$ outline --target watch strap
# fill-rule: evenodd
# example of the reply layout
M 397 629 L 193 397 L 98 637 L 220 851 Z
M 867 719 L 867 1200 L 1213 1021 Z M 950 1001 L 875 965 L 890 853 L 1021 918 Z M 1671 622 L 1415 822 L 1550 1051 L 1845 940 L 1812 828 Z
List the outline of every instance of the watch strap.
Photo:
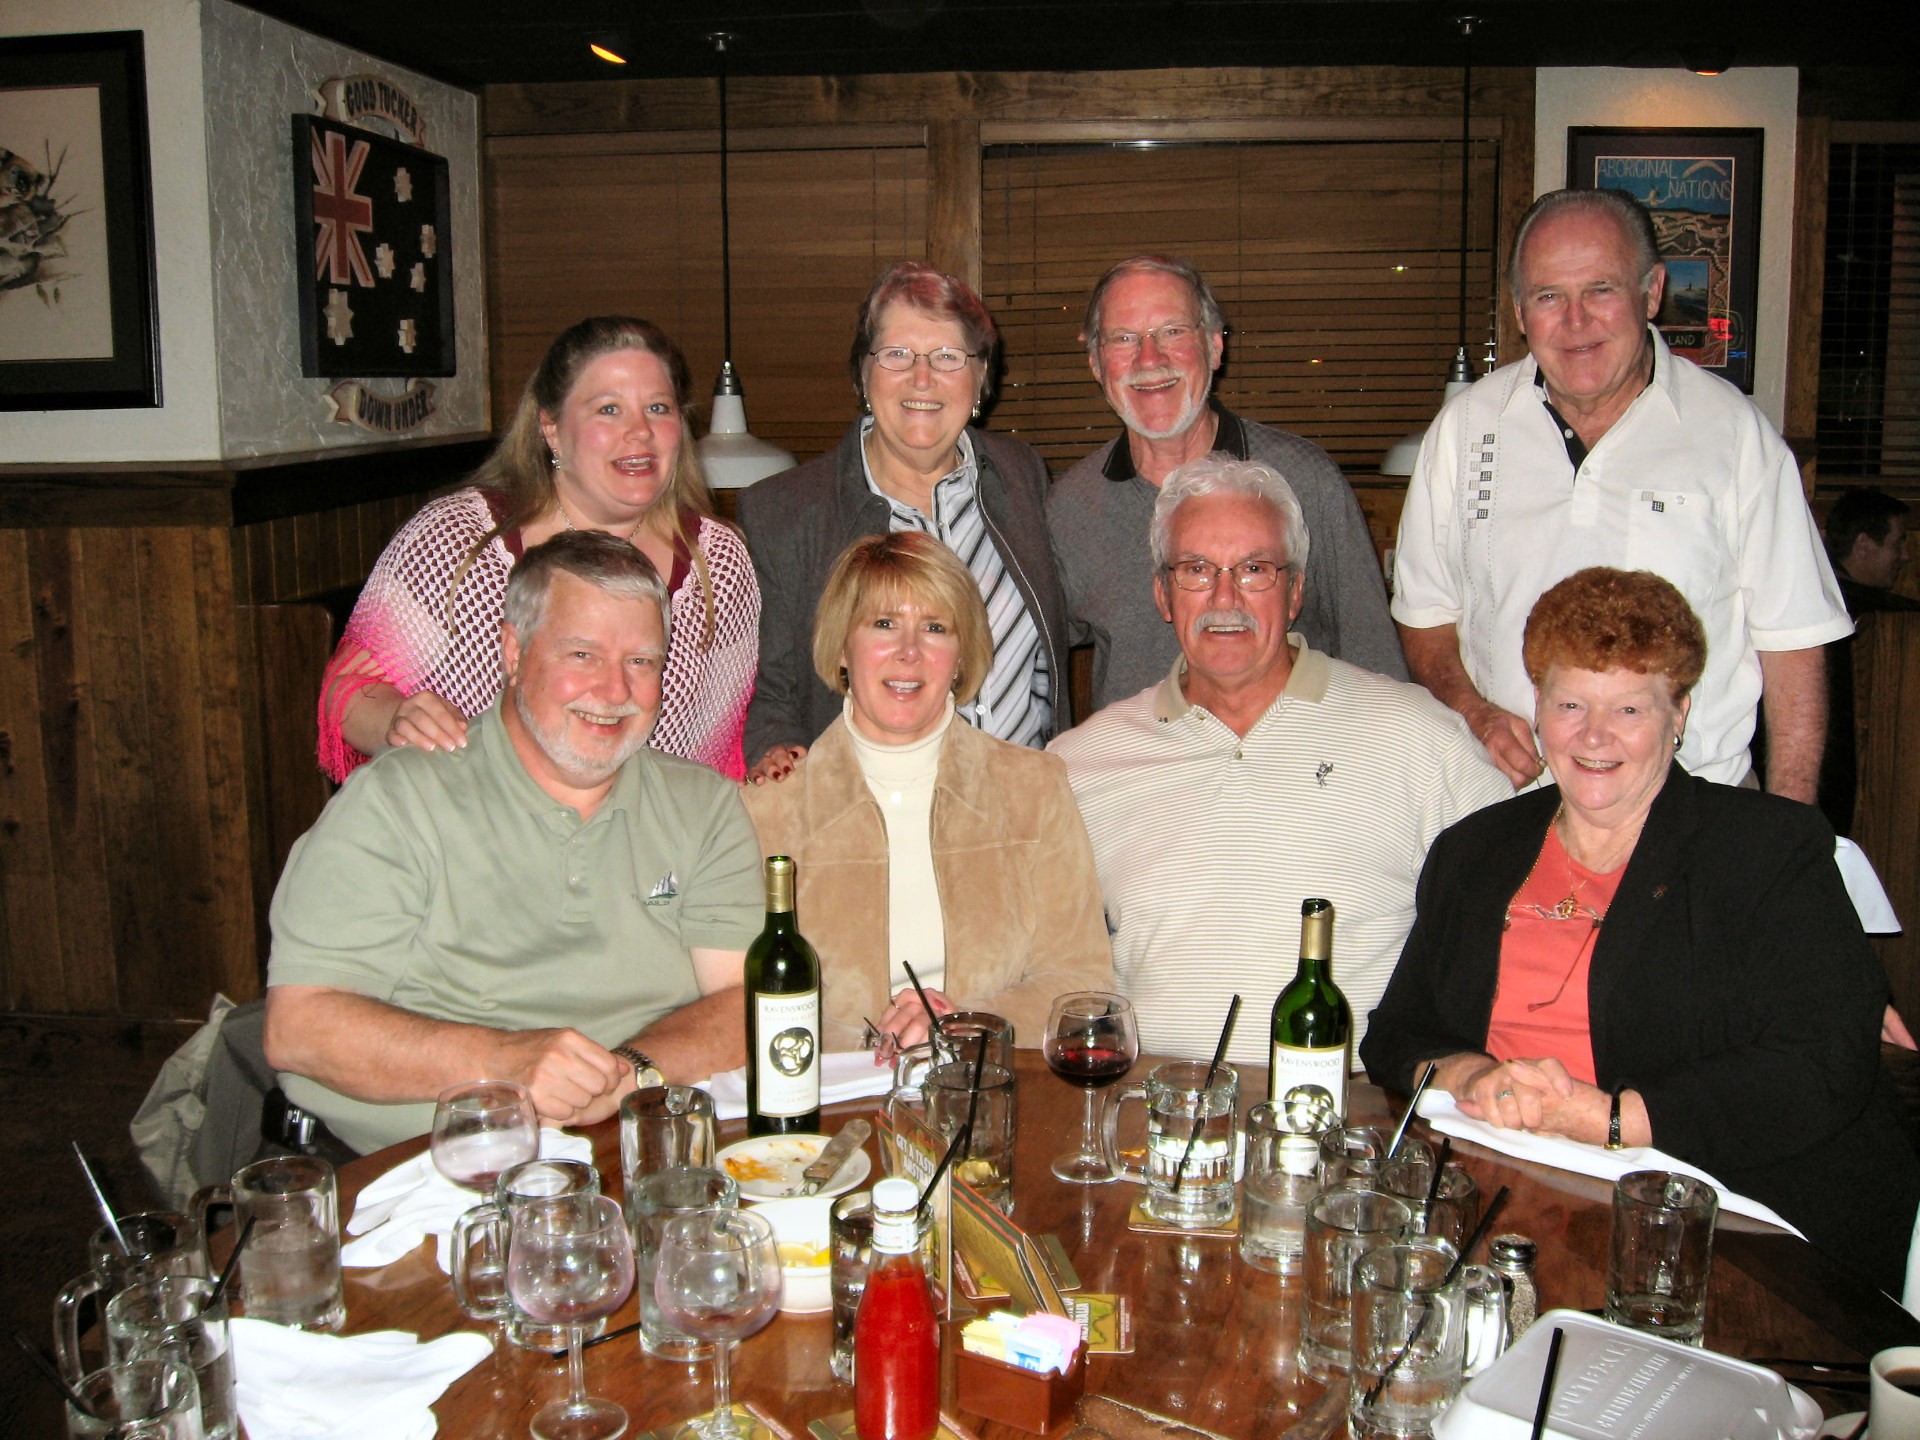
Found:
M 646 1088 L 664 1083 L 664 1077 L 650 1057 L 633 1044 L 622 1044 L 610 1048 L 612 1053 L 628 1061 L 634 1069 L 637 1088 Z
M 1616 1090 L 1611 1093 L 1608 1132 L 1605 1149 L 1618 1151 L 1624 1148 L 1622 1140 L 1622 1099 L 1620 1090 Z

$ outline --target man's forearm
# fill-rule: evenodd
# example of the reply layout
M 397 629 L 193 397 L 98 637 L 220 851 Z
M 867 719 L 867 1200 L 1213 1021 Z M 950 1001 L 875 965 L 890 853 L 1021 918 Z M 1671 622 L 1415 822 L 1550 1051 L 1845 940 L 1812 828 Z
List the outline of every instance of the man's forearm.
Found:
M 650 1058 L 670 1083 L 694 1083 L 745 1064 L 744 997 L 741 986 L 736 984 L 706 996 L 662 1017 L 631 1041 Z
M 273 986 L 268 989 L 264 1036 L 267 1057 L 276 1070 L 305 1076 L 343 1095 L 375 1103 L 431 1102 L 441 1090 L 464 1079 L 494 1078 L 488 1067 L 501 1033 L 486 1027 L 427 1018 L 353 992 L 306 986 Z
M 1796 650 L 1758 652 L 1763 675 L 1763 703 L 1768 735 L 1767 760 L 1767 789 L 1772 793 L 1810 804 L 1816 801 L 1820 768 L 1826 736 L 1828 702 L 1825 656 L 1821 646 Z

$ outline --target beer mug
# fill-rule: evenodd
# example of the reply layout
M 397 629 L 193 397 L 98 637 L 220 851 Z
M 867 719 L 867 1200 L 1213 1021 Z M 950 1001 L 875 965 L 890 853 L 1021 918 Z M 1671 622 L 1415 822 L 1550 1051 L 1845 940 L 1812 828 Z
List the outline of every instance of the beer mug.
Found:
M 129 1285 L 166 1275 L 207 1275 L 203 1232 L 194 1219 L 176 1213 L 155 1211 L 124 1216 L 118 1226 L 127 1248 L 123 1254 L 110 1229 L 104 1225 L 92 1233 L 87 1246 L 91 1268 L 68 1283 L 55 1299 L 53 1309 L 53 1338 L 56 1357 L 64 1374 L 76 1379 L 92 1368 L 81 1357 L 79 1311 L 86 1299 L 96 1296 L 101 1307 Z
M 207 1210 L 232 1207 L 238 1224 L 252 1218 L 255 1229 L 240 1259 L 236 1284 L 242 1314 L 299 1329 L 332 1332 L 344 1325 L 345 1307 L 340 1261 L 340 1228 L 337 1183 L 332 1164 L 318 1157 L 291 1155 L 260 1160 L 237 1171 L 230 1185 L 206 1187 L 193 1197 L 194 1216 L 203 1226 Z
M 202 1434 L 197 1386 L 191 1368 L 172 1358 L 152 1358 L 111 1365 L 82 1377 L 73 1389 L 85 1410 L 68 1401 L 64 1407 L 70 1440 L 201 1440 Z
M 206 1440 L 232 1440 L 237 1433 L 234 1360 L 231 1348 L 225 1297 L 215 1297 L 213 1282 L 198 1276 L 166 1276 L 129 1286 L 107 1304 L 104 1321 L 110 1362 L 122 1366 L 139 1359 L 173 1358 L 193 1370 L 199 1394 L 200 1416 Z
M 600 1176 L 588 1162 L 560 1159 L 537 1159 L 514 1166 L 500 1176 L 492 1199 L 465 1212 L 457 1221 L 451 1244 L 453 1292 L 462 1312 L 475 1319 L 502 1321 L 509 1340 L 524 1348 L 549 1351 L 564 1348 L 568 1342 L 567 1326 L 536 1323 L 511 1303 L 506 1284 L 506 1265 L 511 1227 L 516 1211 L 529 1201 L 563 1195 L 600 1193 Z M 583 1326 L 583 1335 L 590 1338 L 605 1331 L 606 1319 L 601 1317 Z
M 625 1192 L 629 1194 L 640 1178 L 674 1166 L 712 1167 L 716 1148 L 713 1097 L 701 1088 L 679 1085 L 660 1085 L 637 1090 L 624 1097 L 619 1107 L 622 1173 Z M 634 1217 L 630 1202 L 625 1211 L 630 1225 Z
M 1234 1176 L 1238 1075 L 1231 1065 L 1221 1064 L 1209 1085 L 1207 1062 L 1173 1061 L 1158 1065 L 1143 1084 L 1129 1085 L 1117 1093 L 1107 1108 L 1103 1125 L 1103 1142 L 1108 1162 L 1118 1176 L 1146 1183 L 1145 1209 L 1152 1217 L 1185 1228 L 1205 1228 L 1224 1224 L 1235 1215 Z M 1125 1164 L 1118 1145 L 1118 1118 L 1126 1103 L 1141 1100 L 1147 1108 L 1147 1162 L 1145 1168 Z

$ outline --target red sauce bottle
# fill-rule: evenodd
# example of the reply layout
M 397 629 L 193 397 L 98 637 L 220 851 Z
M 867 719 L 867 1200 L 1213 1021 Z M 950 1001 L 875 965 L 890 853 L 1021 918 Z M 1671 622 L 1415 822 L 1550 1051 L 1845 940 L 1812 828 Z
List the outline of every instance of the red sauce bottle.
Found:
M 854 1342 L 855 1423 L 861 1440 L 932 1440 L 938 1430 L 940 1371 L 938 1323 L 919 1247 L 918 1194 L 911 1181 L 893 1177 L 873 1187 L 873 1257 L 855 1321 Z

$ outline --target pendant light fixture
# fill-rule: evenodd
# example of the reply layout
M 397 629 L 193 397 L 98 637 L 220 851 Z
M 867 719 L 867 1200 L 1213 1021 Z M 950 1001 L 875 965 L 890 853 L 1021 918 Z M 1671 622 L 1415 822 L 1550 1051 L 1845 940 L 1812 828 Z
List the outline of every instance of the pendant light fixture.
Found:
M 732 363 L 730 215 L 729 206 L 729 161 L 726 52 L 735 37 L 726 31 L 707 35 L 718 57 L 720 207 L 723 305 L 723 362 L 712 401 L 708 433 L 697 446 L 709 486 L 715 489 L 739 489 L 794 466 L 794 456 L 771 443 L 759 439 L 748 432 L 742 389 Z
M 1470 191 L 1472 58 L 1471 35 L 1482 20 L 1475 15 L 1454 16 L 1454 23 L 1459 27 L 1464 47 L 1461 113 L 1460 159 L 1460 220 L 1458 254 L 1457 319 L 1458 346 L 1447 375 L 1442 406 L 1470 387 L 1476 378 L 1467 351 L 1468 259 L 1471 231 Z M 1426 432 L 1425 427 L 1393 443 L 1382 461 L 1379 473 L 1390 476 L 1411 476 Z M 1490 369 L 1493 358 L 1490 338 L 1488 360 Z

